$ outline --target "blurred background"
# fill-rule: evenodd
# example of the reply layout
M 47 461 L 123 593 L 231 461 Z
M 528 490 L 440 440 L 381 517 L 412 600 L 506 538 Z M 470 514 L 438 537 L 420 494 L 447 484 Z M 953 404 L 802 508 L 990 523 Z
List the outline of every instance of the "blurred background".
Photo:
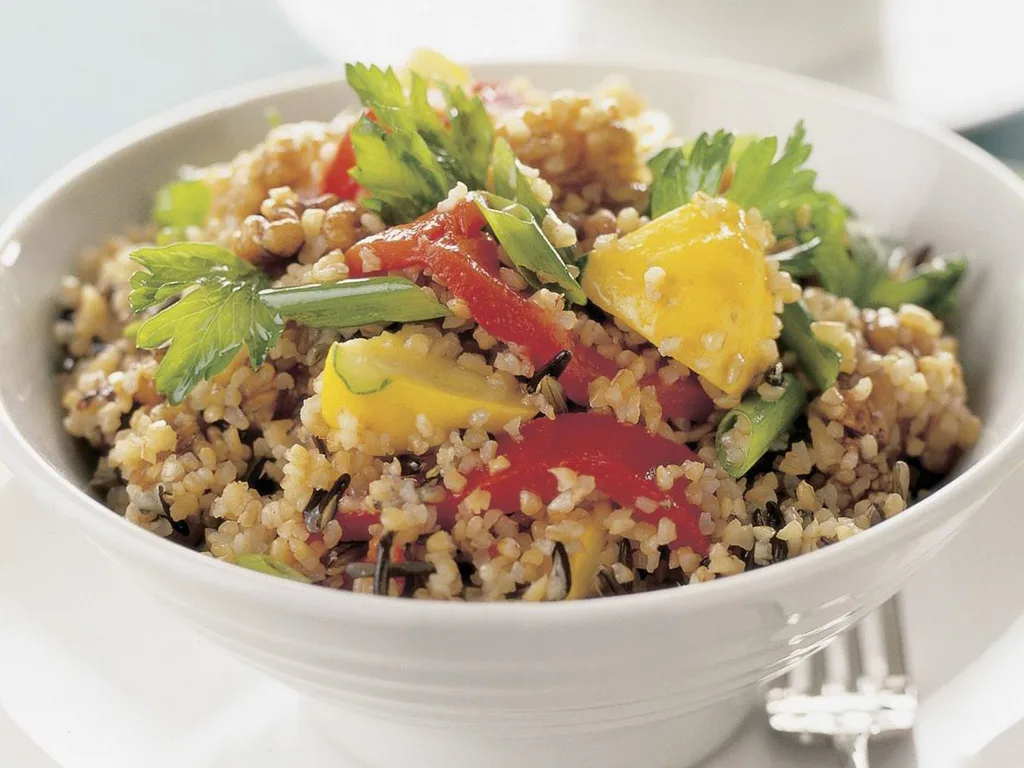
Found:
M 0 146 L 5 147 L 4 182 L 0 189 L 0 218 L 7 214 L 33 187 L 82 151 L 133 122 L 207 92 L 288 70 L 349 60 L 402 61 L 413 48 L 427 44 L 458 60 L 589 57 L 665 59 L 696 54 L 737 58 L 826 78 L 893 100 L 903 108 L 955 128 L 1012 163 L 1024 166 L 1024 48 L 1020 44 L 1024 4 L 1003 0 L 659 0 L 519 0 L 510 4 L 481 0 L 376 0 L 360 3 L 341 0 L 113 0 L 0 0 Z

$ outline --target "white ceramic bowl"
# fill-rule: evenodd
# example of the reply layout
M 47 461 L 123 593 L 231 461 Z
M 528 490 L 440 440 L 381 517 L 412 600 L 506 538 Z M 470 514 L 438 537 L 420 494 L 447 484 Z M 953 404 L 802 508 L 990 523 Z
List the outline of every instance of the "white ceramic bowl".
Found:
M 264 109 L 273 104 L 287 118 L 328 118 L 352 99 L 343 83 L 330 73 L 308 74 L 217 96 L 121 135 L 63 172 L 32 197 L 0 231 L 0 453 L 22 482 L 128 569 L 125 573 L 201 631 L 254 664 L 322 700 L 323 731 L 365 766 L 516 766 L 661 767 L 690 765 L 721 743 L 744 716 L 755 684 L 777 674 L 886 599 L 953 534 L 1024 455 L 1024 399 L 1016 395 L 1024 372 L 1024 259 L 1024 182 L 984 153 L 950 133 L 913 124 L 871 100 L 829 86 L 743 66 L 699 61 L 668 70 L 589 63 L 480 67 L 479 76 L 494 79 L 521 71 L 544 86 L 586 86 L 614 71 L 625 72 L 689 134 L 723 125 L 743 132 L 784 133 L 804 117 L 822 180 L 870 220 L 900 236 L 972 253 L 971 278 L 963 293 L 959 325 L 973 402 L 985 421 L 982 439 L 953 482 L 900 516 L 839 545 L 749 574 L 684 589 L 574 603 L 468 605 L 391 600 L 314 588 L 245 571 L 186 550 L 132 526 L 83 492 L 86 476 L 79 451 L 62 433 L 52 370 L 57 352 L 49 340 L 57 282 L 80 247 L 147 215 L 149 195 L 184 162 L 207 163 L 258 141 L 265 131 Z
M 882 36 L 882 0 L 858 0 L 854 2 L 822 2 L 818 0 L 717 0 L 712 3 L 702 0 L 520 0 L 514 4 L 482 3 L 477 0 L 446 0 L 442 14 L 433 0 L 380 0 L 364 4 L 340 3 L 335 0 L 278 0 L 279 9 L 291 23 L 326 59 L 340 62 L 364 59 L 403 61 L 418 47 L 428 45 L 459 61 L 518 61 L 585 56 L 613 50 L 621 60 L 637 55 L 675 58 L 680 53 L 715 56 L 807 73 L 817 73 L 827 67 L 848 62 L 875 50 Z M 397 27 L 386 20 L 401 16 L 405 23 Z M 797 44 L 779 45 L 780 38 Z

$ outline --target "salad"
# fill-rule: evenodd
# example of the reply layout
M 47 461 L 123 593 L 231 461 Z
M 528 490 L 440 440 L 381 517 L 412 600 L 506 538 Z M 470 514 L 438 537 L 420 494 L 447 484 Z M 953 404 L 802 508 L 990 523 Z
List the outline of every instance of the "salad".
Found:
M 714 125 L 697 137 L 680 137 L 623 82 L 605 82 L 590 92 L 542 92 L 525 81 L 483 82 L 438 54 L 423 52 L 401 71 L 353 63 L 345 72 L 361 106 L 328 122 L 272 123 L 264 141 L 223 164 L 187 168 L 156 193 L 151 221 L 83 251 L 77 272 L 63 279 L 55 335 L 64 352 L 60 371 L 65 430 L 94 450 L 93 489 L 126 519 L 184 546 L 253 570 L 331 588 L 423 599 L 552 601 L 634 593 L 696 583 L 763 567 L 839 542 L 897 514 L 940 482 L 978 435 L 981 424 L 969 407 L 955 339 L 944 330 L 966 267 L 963 257 L 902 245 L 872 231 L 816 179 L 806 127 L 797 123 L 788 137 L 738 135 Z

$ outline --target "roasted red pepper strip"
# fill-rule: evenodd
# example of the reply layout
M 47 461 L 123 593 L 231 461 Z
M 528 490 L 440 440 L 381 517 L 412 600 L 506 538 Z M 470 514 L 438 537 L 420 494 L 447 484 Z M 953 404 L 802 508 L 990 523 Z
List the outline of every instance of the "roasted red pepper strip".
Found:
M 354 200 L 362 188 L 351 176 L 350 171 L 355 167 L 356 159 L 350 135 L 346 133 L 340 143 L 334 160 L 324 176 L 323 191 L 327 193 L 332 193 L 344 200 Z
M 343 512 L 339 510 L 335 518 L 342 527 L 342 534 L 341 541 L 347 542 L 354 541 L 365 541 L 370 539 L 369 527 L 380 522 L 380 514 L 376 512 Z
M 660 490 L 654 478 L 658 466 L 700 460 L 692 451 L 661 436 L 649 434 L 643 427 L 621 423 L 610 415 L 590 412 L 562 414 L 552 420 L 539 418 L 522 426 L 520 442 L 506 435 L 499 438 L 498 454 L 508 459 L 509 467 L 493 475 L 484 467 L 469 474 L 464 492 L 450 497 L 438 507 L 440 524 L 449 526 L 453 523 L 458 504 L 468 494 L 479 489 L 491 493 L 490 507 L 508 512 L 520 509 L 520 490 L 535 492 L 547 503 L 558 494 L 556 480 L 549 469 L 564 467 L 595 477 L 598 489 L 623 506 L 634 506 L 638 497 L 645 497 L 659 503 L 659 508 L 647 516 L 655 525 L 662 516 L 673 521 L 678 535 L 672 546 L 689 546 L 702 556 L 708 549 L 708 540 L 699 530 L 700 509 L 686 498 L 687 480 L 679 477 L 669 491 Z M 637 518 L 646 514 L 637 509 Z
M 354 200 L 359 196 L 363 189 L 350 174 L 351 170 L 356 166 L 357 160 L 350 132 L 347 132 L 340 143 L 335 158 L 325 175 L 323 183 L 323 192 L 332 193 L 344 200 Z M 372 110 L 367 110 L 364 115 L 376 123 L 376 116 Z
M 506 285 L 498 276 L 499 261 L 496 244 L 482 230 L 486 223 L 475 202 L 464 200 L 447 212 L 432 212 L 411 223 L 389 229 L 354 245 L 345 255 L 352 276 L 369 273 L 363 267 L 363 255 L 367 252 L 379 259 L 381 272 L 415 266 L 425 267 L 454 294 L 465 301 L 478 324 L 494 337 L 523 349 L 535 367 L 541 367 L 564 349 L 573 353 L 571 362 L 559 380 L 567 396 L 576 403 L 587 406 L 589 384 L 598 377 L 614 378 L 620 367 L 593 349 L 578 342 L 573 333 L 557 324 L 549 312 Z M 706 419 L 712 409 L 712 402 L 692 375 L 667 385 L 655 374 L 641 380 L 641 386 L 653 386 L 666 417 L 700 421 Z
M 517 109 L 524 105 L 522 94 L 512 89 L 507 83 L 500 81 L 489 82 L 477 81 L 471 85 L 470 91 L 479 97 L 488 111 L 499 114 Z

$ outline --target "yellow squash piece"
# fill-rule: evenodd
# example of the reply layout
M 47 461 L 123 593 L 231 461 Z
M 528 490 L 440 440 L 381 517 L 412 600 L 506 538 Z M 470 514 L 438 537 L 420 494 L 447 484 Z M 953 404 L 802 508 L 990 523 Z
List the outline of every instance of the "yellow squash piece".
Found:
M 416 73 L 429 80 L 437 80 L 451 85 L 462 86 L 468 86 L 471 82 L 470 71 L 454 62 L 438 52 L 431 49 L 420 48 L 413 51 L 408 61 L 407 66 L 409 70 Z
M 600 557 L 606 542 L 606 531 L 603 525 L 593 520 L 589 520 L 585 523 L 586 529 L 580 540 L 582 548 L 570 555 L 571 587 L 566 599 L 581 599 L 589 596 L 594 589 L 594 583 L 600 564 Z
M 589 254 L 581 285 L 590 299 L 663 350 L 729 394 L 739 394 L 747 388 L 755 374 L 764 367 L 762 342 L 774 337 L 773 297 L 768 287 L 765 254 L 766 226 L 730 201 L 696 195 L 693 201 L 658 218 L 614 242 Z
M 454 429 L 469 428 L 474 412 L 486 412 L 487 418 L 478 425 L 495 432 L 516 416 L 526 421 L 537 412 L 523 404 L 521 393 L 495 389 L 481 374 L 464 369 L 453 360 L 431 352 L 424 353 L 415 343 L 406 344 L 414 332 L 385 333 L 370 339 L 354 339 L 333 344 L 325 365 L 321 398 L 323 416 L 329 425 L 335 426 L 343 412 L 354 415 L 362 427 L 378 434 L 389 434 L 393 448 L 404 449 L 411 438 L 424 437 L 416 420 L 421 414 L 429 423 L 433 444 L 440 442 Z

